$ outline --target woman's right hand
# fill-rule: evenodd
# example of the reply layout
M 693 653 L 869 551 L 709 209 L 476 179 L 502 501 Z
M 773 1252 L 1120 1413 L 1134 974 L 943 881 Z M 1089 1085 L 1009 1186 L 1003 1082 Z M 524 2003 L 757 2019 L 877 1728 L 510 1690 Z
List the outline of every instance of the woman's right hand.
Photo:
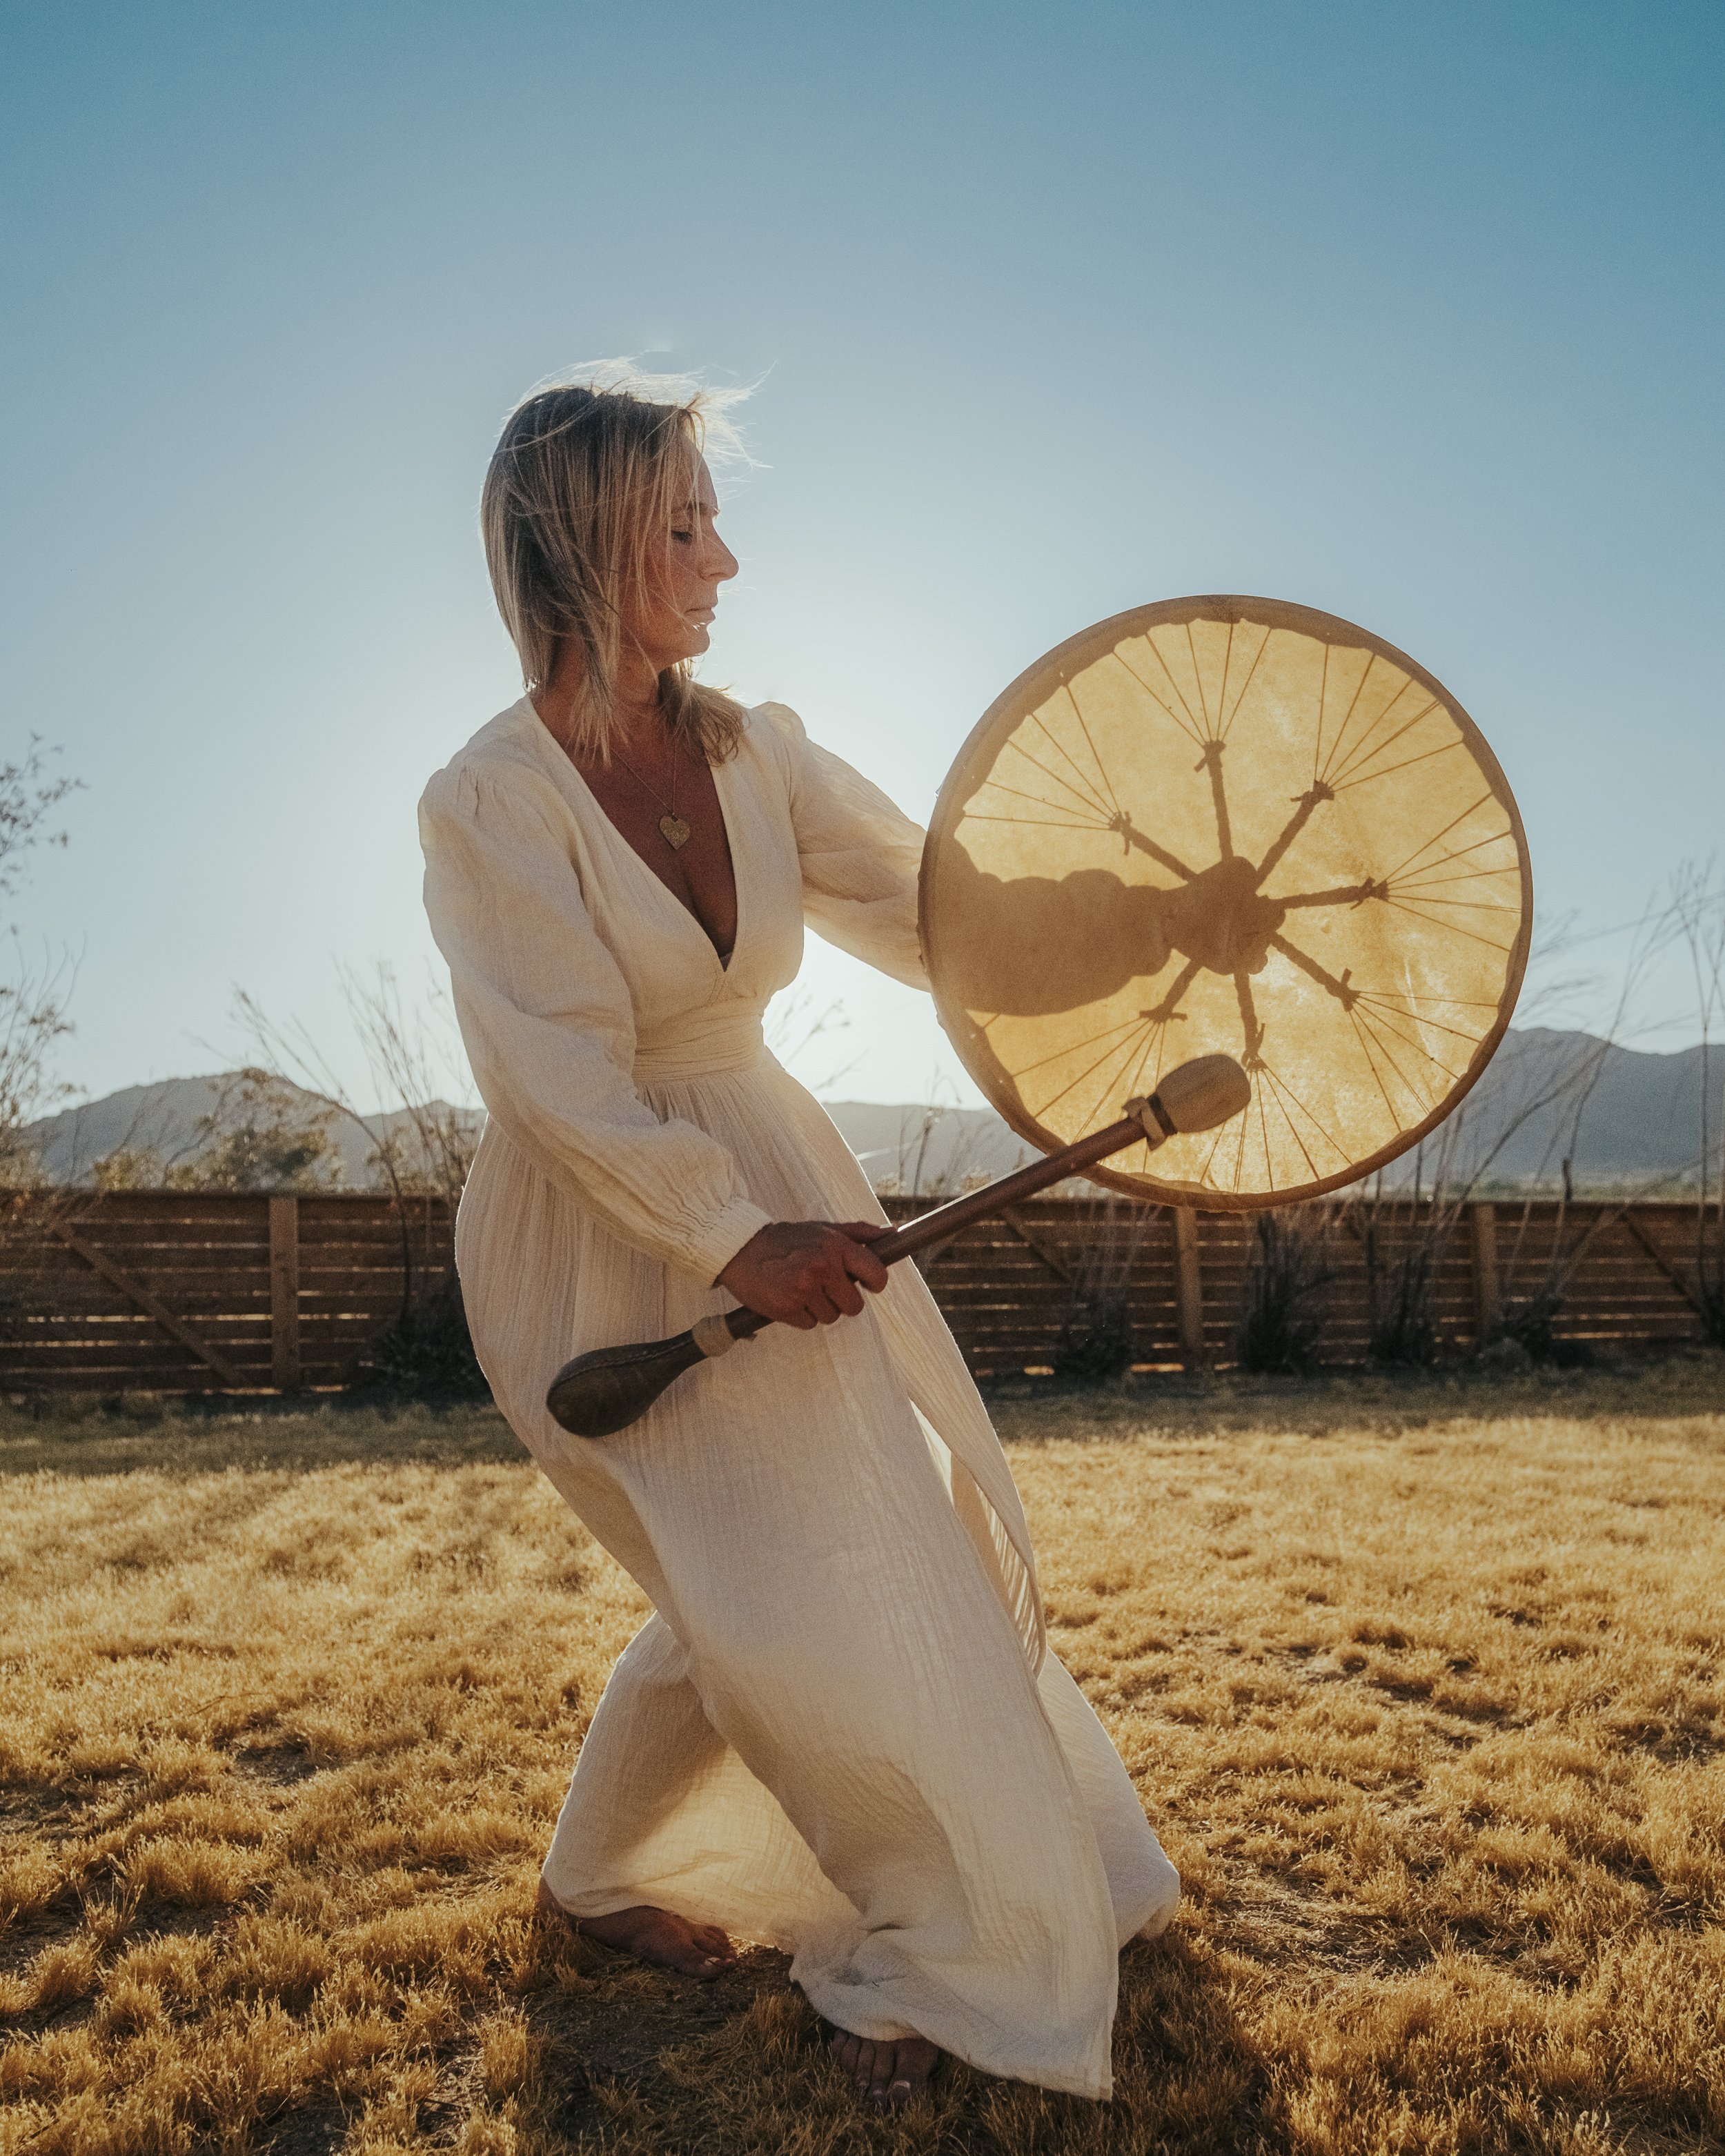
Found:
M 758 1230 L 717 1276 L 717 1281 L 747 1307 L 772 1319 L 805 1330 L 860 1312 L 863 1306 L 859 1287 L 876 1293 L 887 1284 L 886 1267 L 867 1244 L 887 1231 L 879 1222 L 778 1222 Z

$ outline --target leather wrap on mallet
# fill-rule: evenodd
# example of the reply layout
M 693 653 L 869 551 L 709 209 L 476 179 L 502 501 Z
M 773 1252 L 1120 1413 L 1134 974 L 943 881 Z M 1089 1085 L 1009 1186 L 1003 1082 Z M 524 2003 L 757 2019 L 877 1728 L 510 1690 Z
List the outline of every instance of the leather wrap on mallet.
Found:
M 1129 1146 L 1145 1142 L 1153 1149 L 1175 1134 L 1215 1127 L 1242 1111 L 1250 1101 L 1250 1083 L 1240 1065 L 1229 1055 L 1216 1054 L 1194 1058 L 1165 1075 L 1153 1095 L 1130 1101 L 1121 1120 L 1054 1154 L 870 1240 L 868 1246 L 888 1265 L 909 1256 Z M 591 1439 L 610 1435 L 635 1422 L 675 1378 L 697 1363 L 720 1355 L 774 1322 L 746 1307 L 705 1317 L 687 1332 L 660 1341 L 592 1351 L 572 1359 L 559 1370 L 547 1394 L 547 1409 L 562 1428 Z

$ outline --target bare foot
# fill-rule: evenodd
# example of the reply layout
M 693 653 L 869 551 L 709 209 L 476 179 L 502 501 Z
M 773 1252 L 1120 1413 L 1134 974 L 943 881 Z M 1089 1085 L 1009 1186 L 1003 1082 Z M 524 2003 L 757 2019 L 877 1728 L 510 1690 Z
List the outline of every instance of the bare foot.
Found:
M 737 1956 L 726 1934 L 717 1927 L 695 1924 L 674 1913 L 643 1904 L 597 1917 L 576 1918 L 562 1907 L 542 1879 L 536 1904 L 540 1915 L 561 1920 L 599 1943 L 642 1960 L 705 1980 L 712 1980 L 736 1966 Z
M 873 2041 L 834 2029 L 829 2049 L 840 2071 L 855 2082 L 860 2097 L 875 2112 L 901 2111 L 927 2092 L 930 2077 L 942 2055 L 933 2044 L 920 2037 Z

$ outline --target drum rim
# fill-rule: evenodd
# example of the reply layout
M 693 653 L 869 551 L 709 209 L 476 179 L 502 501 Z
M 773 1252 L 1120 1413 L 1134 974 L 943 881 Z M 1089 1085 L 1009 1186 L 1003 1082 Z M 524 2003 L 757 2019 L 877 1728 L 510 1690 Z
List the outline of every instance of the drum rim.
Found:
M 1508 1029 L 1524 981 L 1532 932 L 1533 890 L 1531 861 L 1522 814 L 1502 765 L 1472 716 L 1435 675 L 1388 639 L 1347 619 L 1298 603 L 1239 594 L 1198 594 L 1147 603 L 1099 620 L 1066 639 L 1026 667 L 993 702 L 968 734 L 940 788 L 926 838 L 919 873 L 919 933 L 939 1024 L 973 1081 L 1014 1132 L 1045 1153 L 1065 1142 L 1013 1102 L 997 1099 L 968 1048 L 978 1030 L 963 1009 L 949 1010 L 939 986 L 937 932 L 931 916 L 934 854 L 980 782 L 976 768 L 1005 717 L 1021 719 L 1054 689 L 1127 639 L 1164 624 L 1194 621 L 1241 622 L 1358 644 L 1400 668 L 1439 700 L 1461 729 L 1476 763 L 1508 817 L 1517 854 L 1522 913 L 1507 962 L 1497 1015 L 1457 1082 L 1425 1119 L 1359 1163 L 1286 1193 L 1227 1193 L 1096 1165 L 1085 1172 L 1088 1178 L 1139 1199 L 1206 1211 L 1250 1213 L 1301 1202 L 1356 1184 L 1412 1150 L 1452 1114 L 1481 1078 Z

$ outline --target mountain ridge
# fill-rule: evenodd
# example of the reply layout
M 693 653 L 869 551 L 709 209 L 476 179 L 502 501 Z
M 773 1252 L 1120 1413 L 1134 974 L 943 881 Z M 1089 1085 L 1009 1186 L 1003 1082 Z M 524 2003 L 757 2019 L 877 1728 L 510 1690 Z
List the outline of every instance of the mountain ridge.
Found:
M 1487 1173 L 1492 1181 L 1524 1188 L 1555 1186 L 1568 1158 L 1574 1178 L 1614 1187 L 1691 1177 L 1700 1156 L 1702 1095 L 1708 1100 L 1710 1142 L 1717 1147 L 1725 1120 L 1725 1044 L 1661 1053 L 1623 1048 L 1578 1031 L 1513 1028 L 1471 1096 L 1421 1150 L 1419 1171 L 1428 1183 L 1440 1158 L 1450 1178 Z M 51 1183 L 88 1183 L 98 1163 L 124 1149 L 183 1170 L 218 1143 L 224 1100 L 232 1102 L 239 1073 L 195 1075 L 126 1088 L 36 1122 L 23 1132 Z M 938 1192 L 1008 1173 L 1032 1152 L 992 1109 L 827 1100 L 823 1105 L 880 1191 Z M 339 1164 L 339 1188 L 377 1188 L 376 1152 L 382 1142 L 413 1143 L 413 1113 L 404 1108 L 327 1118 L 329 1165 Z M 1541 1101 L 1568 1071 L 1574 1086 L 1590 1077 L 1586 1100 Z M 320 1111 L 315 1096 L 288 1087 L 283 1099 L 311 1121 Z M 434 1107 L 465 1120 L 476 1139 L 483 1111 Z M 1389 1173 L 1399 1184 L 1416 1172 L 1411 1154 Z

